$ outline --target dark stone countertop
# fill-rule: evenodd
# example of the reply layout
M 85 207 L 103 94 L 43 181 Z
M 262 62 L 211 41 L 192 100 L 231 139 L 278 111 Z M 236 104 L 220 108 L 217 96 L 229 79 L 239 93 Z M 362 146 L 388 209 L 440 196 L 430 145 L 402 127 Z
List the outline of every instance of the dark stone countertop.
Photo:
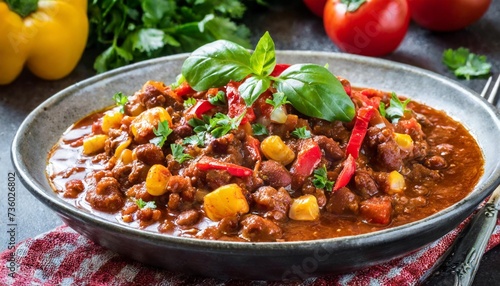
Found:
M 441 62 L 442 52 L 448 48 L 468 47 L 473 52 L 485 55 L 493 65 L 492 74 L 498 75 L 500 71 L 500 1 L 492 1 L 490 8 L 484 17 L 478 22 L 460 31 L 447 33 L 436 33 L 425 30 L 412 23 L 404 40 L 397 50 L 383 58 L 420 67 L 448 77 L 479 93 L 486 82 L 486 79 L 475 79 L 468 81 L 455 78 Z M 15 171 L 10 158 L 10 146 L 15 133 L 22 121 L 36 106 L 55 93 L 77 82 L 95 75 L 92 65 L 95 54 L 87 50 L 77 68 L 67 77 L 57 81 L 46 81 L 36 78 L 25 70 L 13 84 L 0 87 L 0 184 L 0 252 L 7 248 L 7 200 L 6 189 L 8 174 Z M 294 0 L 275 5 L 269 8 L 259 8 L 248 11 L 244 21 L 253 33 L 252 41 L 254 45 L 265 31 L 269 31 L 275 42 L 277 50 L 294 50 L 339 51 L 326 35 L 324 31 L 322 21 L 307 10 L 300 0 Z M 17 224 L 16 243 L 51 229 L 63 223 L 54 213 L 29 193 L 17 177 L 16 182 L 16 220 Z M 474 285 L 494 285 L 500 282 L 500 246 L 497 246 L 483 257 Z

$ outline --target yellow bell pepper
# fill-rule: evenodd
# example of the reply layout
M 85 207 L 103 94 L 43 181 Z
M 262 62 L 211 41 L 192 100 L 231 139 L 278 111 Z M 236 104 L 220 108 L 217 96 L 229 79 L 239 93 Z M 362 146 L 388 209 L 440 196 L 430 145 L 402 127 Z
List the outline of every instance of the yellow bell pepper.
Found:
M 59 79 L 69 74 L 75 67 L 81 57 L 87 41 L 89 26 L 87 14 L 87 0 L 38 0 L 38 4 L 33 7 L 32 11 L 19 11 L 27 8 L 23 1 L 19 1 L 19 7 L 10 7 L 8 3 L 15 1 L 0 1 L 0 84 L 8 84 L 16 79 L 26 65 L 32 73 L 41 78 L 49 80 Z M 28 15 L 19 15 L 24 13 Z

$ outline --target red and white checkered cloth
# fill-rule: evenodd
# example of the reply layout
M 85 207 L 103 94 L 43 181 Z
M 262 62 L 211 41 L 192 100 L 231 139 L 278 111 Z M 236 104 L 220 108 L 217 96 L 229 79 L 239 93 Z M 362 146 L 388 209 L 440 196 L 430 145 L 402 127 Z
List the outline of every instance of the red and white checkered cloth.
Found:
M 186 274 L 172 272 L 147 266 L 119 255 L 96 244 L 77 233 L 67 226 L 61 226 L 53 230 L 18 244 L 14 249 L 5 251 L 0 254 L 0 285 L 24 286 L 29 285 L 148 285 L 248 285 L 250 281 L 228 280 L 219 280 L 211 278 L 197 277 Z M 419 280 L 435 263 L 451 244 L 465 223 L 432 244 L 407 256 L 382 264 L 351 273 L 340 275 L 333 275 L 287 284 L 280 282 L 272 282 L 258 281 L 257 285 L 413 285 L 418 284 Z M 500 219 L 488 244 L 487 251 L 500 243 Z M 16 265 L 15 271 L 9 267 Z

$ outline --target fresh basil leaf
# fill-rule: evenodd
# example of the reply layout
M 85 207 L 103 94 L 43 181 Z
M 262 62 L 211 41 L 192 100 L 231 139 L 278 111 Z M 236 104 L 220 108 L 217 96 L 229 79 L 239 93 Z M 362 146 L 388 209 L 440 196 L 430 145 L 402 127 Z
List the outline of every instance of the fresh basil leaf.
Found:
M 258 75 L 265 76 L 269 75 L 273 70 L 276 64 L 275 50 L 275 46 L 273 41 L 271 37 L 267 31 L 261 38 L 258 43 L 250 59 L 251 66 L 253 70 L 254 74 Z
M 348 96 L 339 80 L 328 70 L 322 66 L 311 64 L 297 64 L 289 67 L 276 79 L 275 86 L 279 92 L 286 94 L 293 107 L 305 115 L 331 121 L 337 120 L 344 121 L 351 121 L 355 114 L 354 104 Z
M 182 67 L 182 74 L 193 89 L 197 91 L 202 91 L 214 87 L 218 87 L 226 85 L 231 80 L 240 81 L 252 72 L 250 65 L 250 54 L 248 50 L 237 44 L 224 40 L 219 40 L 203 46 L 194 51 L 185 61 Z
M 258 98 L 258 97 L 270 87 L 271 82 L 269 78 L 265 77 L 260 78 L 253 76 L 246 79 L 238 88 L 240 95 L 244 100 L 247 106 L 251 106 Z

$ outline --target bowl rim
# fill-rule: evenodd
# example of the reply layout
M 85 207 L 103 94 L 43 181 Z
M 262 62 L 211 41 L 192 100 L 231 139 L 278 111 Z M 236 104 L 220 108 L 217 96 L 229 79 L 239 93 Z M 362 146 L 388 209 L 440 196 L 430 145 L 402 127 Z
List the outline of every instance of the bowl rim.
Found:
M 24 119 L 14 137 L 11 147 L 11 160 L 24 186 L 38 199 L 55 211 L 61 214 L 82 220 L 95 226 L 118 232 L 126 233 L 131 236 L 140 239 L 149 239 L 162 243 L 172 243 L 181 248 L 202 248 L 206 251 L 218 252 L 222 250 L 229 251 L 251 251 L 256 254 L 268 255 L 270 250 L 279 251 L 296 250 L 301 249 L 306 250 L 327 244 L 332 245 L 343 245 L 374 244 L 382 239 L 386 241 L 397 240 L 405 233 L 420 231 L 427 224 L 432 224 L 438 220 L 442 220 L 452 216 L 454 209 L 466 208 L 465 204 L 471 201 L 474 207 L 463 219 L 467 216 L 493 191 L 494 187 L 500 183 L 500 170 L 498 166 L 482 185 L 481 188 L 475 187 L 471 193 L 458 202 L 432 215 L 417 221 L 398 226 L 363 234 L 322 239 L 301 241 L 271 242 L 238 242 L 201 239 L 168 235 L 134 228 L 81 210 L 56 196 L 47 193 L 54 190 L 44 190 L 43 186 L 39 185 L 27 171 L 19 151 L 19 146 L 30 122 L 48 107 L 69 95 L 82 87 L 89 86 L 106 78 L 113 77 L 125 72 L 168 61 L 185 58 L 190 53 L 183 53 L 174 55 L 161 57 L 135 63 L 96 75 L 71 85 L 49 97 L 37 107 Z M 375 58 L 335 52 L 284 50 L 278 50 L 275 55 L 310 55 L 345 59 L 349 61 L 400 69 L 431 78 L 469 95 L 496 119 L 496 126 L 500 129 L 500 112 L 474 91 L 444 76 L 422 68 L 381 58 Z M 456 227 L 450 226 L 449 231 Z

